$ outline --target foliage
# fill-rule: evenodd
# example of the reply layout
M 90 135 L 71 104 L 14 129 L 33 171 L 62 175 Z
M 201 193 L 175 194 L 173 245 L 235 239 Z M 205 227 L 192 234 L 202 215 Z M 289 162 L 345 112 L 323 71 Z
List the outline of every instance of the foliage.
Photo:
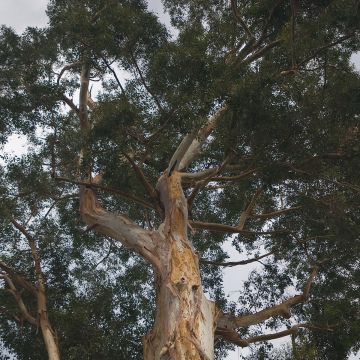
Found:
M 250 274 L 237 304 L 230 303 L 224 295 L 221 268 L 205 263 L 201 265 L 205 290 L 222 309 L 244 314 L 278 303 L 302 288 L 314 263 L 321 260 L 321 270 L 311 291 L 310 301 L 293 309 L 295 321 L 312 323 L 314 329 L 304 329 L 295 340 L 300 355 L 304 349 L 316 359 L 345 359 L 352 349 L 358 349 L 360 340 L 358 294 L 360 284 L 358 255 L 360 251 L 360 163 L 359 156 L 360 76 L 351 63 L 351 55 L 360 50 L 359 25 L 359 2 L 350 0 L 330 1 L 243 1 L 233 8 L 224 0 L 165 0 L 164 5 L 171 17 L 172 29 L 167 29 L 142 1 L 125 0 L 79 1 L 51 0 L 48 6 L 49 25 L 45 28 L 28 28 L 22 35 L 3 25 L 0 32 L 0 142 L 5 145 L 16 133 L 27 137 L 29 150 L 21 157 L 1 156 L 0 209 L 0 259 L 35 284 L 32 255 L 25 239 L 10 223 L 14 218 L 25 226 L 36 240 L 46 281 L 49 315 L 55 328 L 63 357 L 67 359 L 140 359 L 142 350 L 141 339 L 153 322 L 154 300 L 152 271 L 146 263 L 111 239 L 99 236 L 82 224 L 78 211 L 77 185 L 80 150 L 85 143 L 91 147 L 91 155 L 83 161 L 104 178 L 98 193 L 104 207 L 127 215 L 138 224 L 149 229 L 159 226 L 161 218 L 155 210 L 131 200 L 135 197 L 153 205 L 154 199 L 147 193 L 128 158 L 133 159 L 154 186 L 184 135 L 204 125 L 208 117 L 226 103 L 227 107 L 200 158 L 185 171 L 194 172 L 217 167 L 227 158 L 238 169 L 225 171 L 221 176 L 248 174 L 235 181 L 211 181 L 197 196 L 189 216 L 194 221 L 235 225 L 258 189 L 262 191 L 245 226 L 250 232 L 274 231 L 274 234 L 239 234 L 233 237 L 233 250 L 247 257 L 273 252 L 263 262 L 263 267 Z M 20 359 L 46 359 L 41 336 L 21 318 L 16 304 L 8 291 L 0 291 L 0 339 Z M 80 135 L 77 103 L 80 61 L 91 63 L 91 81 L 96 102 L 91 111 L 92 128 L 85 140 Z M 203 259 L 225 261 L 228 256 L 221 247 L 228 238 L 224 233 L 196 230 L 191 234 L 194 246 Z M 255 335 L 267 328 L 273 331 L 292 323 L 275 318 L 263 325 L 240 330 L 242 336 Z M 260 345 L 253 351 L 252 358 L 281 359 L 269 347 Z M 25 291 L 21 294 L 30 311 L 36 313 L 33 299 Z M 256 216 L 286 208 L 297 208 L 274 217 Z M 218 358 L 224 358 L 229 345 L 219 342 Z M 285 351 L 292 358 L 300 357 L 292 350 Z M 193 185 L 189 184 L 184 193 L 189 196 Z M 126 71 L 125 81 L 118 73 Z M 121 197 L 115 189 L 127 194 Z

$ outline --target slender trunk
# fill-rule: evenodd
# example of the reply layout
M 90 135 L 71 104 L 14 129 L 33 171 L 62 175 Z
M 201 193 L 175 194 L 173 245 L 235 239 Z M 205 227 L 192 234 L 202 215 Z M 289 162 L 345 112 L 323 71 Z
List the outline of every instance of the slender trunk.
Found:
M 46 303 L 46 299 L 45 290 L 43 284 L 40 284 L 38 291 L 38 309 L 39 323 L 46 348 L 48 355 L 49 360 L 60 360 L 60 355 L 55 335 L 48 318 Z
M 169 176 L 166 172 L 159 180 L 158 188 L 165 211 L 165 220 L 154 237 L 157 241 L 158 247 L 157 251 L 160 259 L 160 269 L 156 269 L 156 315 L 153 329 L 147 334 L 144 340 L 144 360 L 163 360 L 167 359 L 186 360 L 196 360 L 201 359 L 212 360 L 214 356 L 214 342 L 215 304 L 207 299 L 204 295 L 202 287 L 198 262 L 198 257 L 187 237 L 187 210 L 186 201 L 181 186 L 179 173 L 175 172 Z

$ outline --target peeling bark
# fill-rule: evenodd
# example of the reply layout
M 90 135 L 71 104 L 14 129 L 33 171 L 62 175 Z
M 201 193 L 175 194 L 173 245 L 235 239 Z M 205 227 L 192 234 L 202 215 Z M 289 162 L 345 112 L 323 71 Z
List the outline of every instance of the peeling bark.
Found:
M 198 257 L 187 237 L 187 204 L 182 190 L 180 173 L 173 171 L 170 177 L 168 172 L 164 173 L 159 180 L 157 188 L 160 193 L 160 197 L 165 210 L 165 220 L 156 233 L 158 241 L 158 251 L 160 267 L 156 274 L 156 314 L 154 328 L 144 337 L 144 360 L 170 359 L 183 360 L 189 359 L 193 360 L 202 359 L 211 360 L 214 356 L 215 304 L 204 296 L 201 282 Z

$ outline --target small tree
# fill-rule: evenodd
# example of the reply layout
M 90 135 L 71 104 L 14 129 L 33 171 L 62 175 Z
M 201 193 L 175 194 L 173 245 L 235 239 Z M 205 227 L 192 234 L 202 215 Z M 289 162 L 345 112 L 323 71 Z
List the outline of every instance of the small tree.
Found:
M 146 329 L 152 328 L 143 339 L 144 359 L 214 359 L 216 342 L 218 358 L 223 357 L 226 342 L 242 347 L 290 335 L 296 350 L 296 335 L 305 330 L 319 357 L 344 359 L 359 341 L 357 300 L 359 235 L 359 76 L 350 63 L 351 55 L 359 49 L 358 3 L 350 0 L 307 2 L 264 1 L 260 2 L 164 0 L 177 36 L 172 36 L 142 1 L 51 1 L 48 6 L 49 26 L 44 29 L 29 28 L 20 36 L 4 26 L 1 32 L 1 104 L 0 116 L 3 144 L 13 132 L 25 134 L 32 146 L 23 158 L 4 158 L 2 188 L 2 236 L 0 265 L 5 290 L 3 314 L 41 327 L 49 358 L 90 359 L 139 358 L 139 339 Z M 262 270 L 252 271 L 236 305 L 226 302 L 221 286 L 221 267 L 242 265 L 253 262 L 262 264 Z M 20 340 L 10 337 L 16 330 L 5 316 L 1 323 L 3 341 L 21 358 L 42 358 L 30 330 Z M 233 249 L 251 258 L 229 263 L 221 246 L 231 233 Z M 13 294 L 21 316 L 15 314 L 8 292 Z M 31 293 L 38 296 L 37 300 L 23 301 Z M 92 85 L 100 82 L 95 100 Z M 266 359 L 267 349 L 262 347 L 259 356 Z M 155 308 L 154 323 L 148 308 Z M 49 311 L 45 305 L 45 282 Z M 125 69 L 125 82 L 118 73 Z M 261 324 L 273 330 L 264 333 Z M 151 276 L 154 286 L 146 284 Z

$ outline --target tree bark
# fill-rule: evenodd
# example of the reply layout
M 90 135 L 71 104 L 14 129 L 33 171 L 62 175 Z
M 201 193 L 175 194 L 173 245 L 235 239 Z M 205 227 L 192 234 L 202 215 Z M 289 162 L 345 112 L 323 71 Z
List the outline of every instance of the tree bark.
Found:
M 156 240 L 160 266 L 156 271 L 156 313 L 154 327 L 144 338 L 144 360 L 170 359 L 183 360 L 196 360 L 201 359 L 212 360 L 214 356 L 215 308 L 214 302 L 208 300 L 204 295 L 201 282 L 198 257 L 193 248 L 187 236 L 187 206 L 181 185 L 181 178 L 179 173 L 175 171 L 170 174 L 166 171 L 160 178 L 157 187 L 165 212 L 165 220 L 152 237 Z

